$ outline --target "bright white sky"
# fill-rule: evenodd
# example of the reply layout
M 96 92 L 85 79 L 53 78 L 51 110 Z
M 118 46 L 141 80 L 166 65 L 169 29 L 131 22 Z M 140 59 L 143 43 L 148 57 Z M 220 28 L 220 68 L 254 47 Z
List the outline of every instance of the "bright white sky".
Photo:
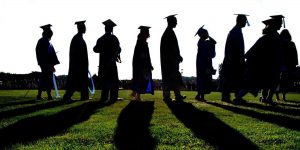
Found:
M 74 21 L 86 20 L 87 33 L 83 36 L 88 46 L 89 62 L 89 69 L 92 74 L 97 73 L 99 59 L 99 55 L 93 52 L 93 48 L 98 38 L 104 34 L 104 27 L 102 22 L 108 19 L 112 19 L 117 25 L 114 29 L 114 33 L 119 39 L 121 45 L 122 51 L 121 55 L 123 63 L 118 64 L 119 75 L 120 79 L 132 79 L 132 61 L 133 53 L 139 31 L 137 28 L 141 25 L 151 26 L 150 33 L 151 37 L 148 40 L 152 62 L 154 67 L 153 78 L 161 78 L 160 65 L 160 39 L 167 25 L 165 17 L 172 14 L 177 14 L 178 25 L 175 29 L 179 44 L 180 50 L 184 60 L 180 67 L 183 71 L 183 76 L 196 76 L 196 58 L 198 37 L 194 37 L 195 33 L 203 24 L 213 38 L 217 41 L 216 50 L 217 55 L 213 60 L 214 67 L 218 69 L 218 64 L 222 63 L 224 56 L 224 50 L 226 38 L 228 33 L 235 24 L 236 13 L 243 13 L 251 15 L 248 18 L 251 26 L 243 29 L 246 51 L 250 48 L 261 35 L 261 32 L 264 27 L 261 21 L 268 19 L 270 15 L 274 15 L 281 14 L 285 16 L 286 26 L 289 30 L 296 45 L 300 49 L 300 25 L 299 16 L 300 0 L 106 0 L 108 1 L 100 0 L 0 0 L 0 72 L 21 73 L 29 73 L 33 71 L 41 71 L 36 60 L 35 49 L 37 41 L 41 37 L 42 31 L 39 26 L 49 23 L 53 25 L 52 29 L 54 33 L 51 41 L 56 51 L 61 64 L 56 66 L 56 75 L 68 74 L 69 52 L 69 48 L 72 37 L 76 34 L 77 30 Z M 300 58 L 300 51 L 297 56 Z

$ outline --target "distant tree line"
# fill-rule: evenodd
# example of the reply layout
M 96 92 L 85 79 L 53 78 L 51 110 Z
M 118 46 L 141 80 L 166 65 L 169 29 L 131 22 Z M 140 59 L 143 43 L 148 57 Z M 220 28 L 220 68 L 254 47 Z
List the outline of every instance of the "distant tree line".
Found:
M 0 89 L 37 89 L 39 81 L 40 73 L 41 72 L 34 72 L 27 74 L 15 74 L 0 72 Z M 183 79 L 184 85 L 183 90 L 190 91 L 195 91 L 197 90 L 197 86 L 196 77 L 183 77 Z M 293 91 L 296 92 L 300 92 L 300 67 L 298 67 L 296 72 L 294 76 L 294 84 Z M 65 89 L 66 79 L 67 79 L 67 75 L 59 75 L 61 76 L 56 76 L 56 82 L 59 89 Z M 131 89 L 131 80 L 120 80 L 119 85 L 120 89 L 124 89 L 126 90 Z M 162 81 L 159 79 L 154 79 L 153 82 L 155 91 L 156 90 L 161 90 L 162 88 Z M 215 79 L 213 79 L 213 84 L 212 89 L 213 91 L 217 91 L 219 78 Z M 98 84 L 97 75 L 93 75 L 92 77 L 96 88 L 97 89 Z M 220 63 L 218 72 L 219 70 L 220 72 L 222 66 Z

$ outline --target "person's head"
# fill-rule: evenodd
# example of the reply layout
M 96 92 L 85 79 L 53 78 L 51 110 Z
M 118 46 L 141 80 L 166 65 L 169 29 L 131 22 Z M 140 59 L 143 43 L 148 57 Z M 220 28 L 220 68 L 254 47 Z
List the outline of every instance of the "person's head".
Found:
M 207 30 L 203 28 L 204 26 L 204 25 L 200 28 L 199 28 L 195 36 L 198 35 L 199 35 L 200 38 L 204 40 L 206 40 L 209 36 L 209 34 Z
M 173 14 L 175 15 L 171 15 L 164 18 L 166 18 L 168 23 L 168 27 L 175 28 L 177 24 L 177 18 L 175 16 L 178 14 Z
M 117 26 L 116 25 L 112 20 L 109 19 L 103 22 L 103 23 L 105 26 L 105 32 L 108 33 L 112 33 L 113 31 L 113 27 Z
M 79 21 L 74 23 L 77 25 L 78 33 L 83 34 L 86 32 L 85 20 L 83 21 Z
M 288 41 L 291 41 L 292 39 L 292 38 L 288 30 L 287 29 L 283 29 L 280 34 L 280 36 L 283 40 L 284 39 Z
M 242 28 L 246 26 L 247 23 L 248 25 L 249 27 L 249 24 L 247 20 L 247 17 L 245 17 L 249 15 L 241 14 L 236 14 L 237 16 L 236 21 L 236 25 Z
M 151 27 L 145 26 L 141 26 L 137 29 L 140 29 L 140 34 L 139 32 L 138 38 L 141 39 L 145 40 L 150 37 L 149 30 Z
M 273 20 L 273 25 L 276 30 L 280 30 L 280 29 L 282 26 L 283 23 L 285 29 L 284 17 L 285 18 L 283 15 L 272 15 L 274 16 L 270 16 Z
M 53 33 L 50 27 L 53 25 L 50 24 L 45 25 L 41 26 L 41 27 L 43 30 L 42 36 L 49 39 L 50 40 L 53 35 Z

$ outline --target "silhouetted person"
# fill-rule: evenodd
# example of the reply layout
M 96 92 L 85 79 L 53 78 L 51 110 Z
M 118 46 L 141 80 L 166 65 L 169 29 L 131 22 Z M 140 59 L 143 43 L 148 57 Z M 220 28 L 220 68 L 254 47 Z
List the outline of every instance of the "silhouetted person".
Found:
M 40 76 L 38 91 L 37 100 L 41 100 L 42 99 L 41 95 L 42 91 L 46 91 L 48 96 L 48 100 L 52 100 L 53 99 L 51 95 L 51 90 L 53 86 L 52 75 L 53 77 L 53 72 L 55 72 L 55 70 L 54 66 L 58 64 L 59 64 L 59 62 L 55 52 L 54 48 L 50 42 L 53 33 L 50 27 L 53 25 L 49 24 L 48 24 L 40 27 L 43 29 L 42 37 L 38 42 L 36 48 L 36 55 L 38 63 L 41 69 L 41 78 Z
M 168 25 L 165 31 L 162 36 L 161 40 L 160 51 L 161 63 L 162 81 L 163 95 L 163 99 L 166 101 L 171 101 L 170 94 L 170 90 L 173 90 L 175 95 L 175 100 L 180 101 L 181 101 L 187 97 L 180 94 L 180 89 L 183 85 L 182 77 L 180 72 L 179 71 L 179 65 L 183 60 L 183 58 L 181 57 L 179 48 L 177 38 L 173 30 L 173 28 L 175 28 L 177 24 L 177 20 L 175 16 L 176 15 L 171 15 L 167 17 L 166 17 L 168 24 Z
M 132 89 L 133 91 L 131 95 L 133 96 L 135 100 L 141 100 L 140 95 L 141 94 L 149 93 L 154 94 L 152 77 L 152 73 L 153 67 L 151 61 L 147 39 L 150 37 L 149 30 L 150 27 L 145 26 L 141 26 L 139 27 L 140 31 L 134 51 L 132 66 L 133 65 Z
M 196 63 L 197 77 L 197 89 L 198 93 L 195 99 L 201 101 L 205 101 L 204 94 L 208 94 L 211 92 L 212 86 L 212 74 L 215 74 L 215 71 L 212 65 L 212 58 L 214 58 L 216 54 L 215 51 L 215 47 L 216 41 L 212 38 L 209 35 L 208 31 L 202 27 L 198 30 L 199 31 L 195 34 L 200 36 L 200 38 L 198 42 L 198 50 Z
M 86 31 L 85 21 L 79 21 L 74 23 L 77 25 L 78 32 L 73 38 L 70 45 L 69 64 L 69 69 L 66 86 L 66 92 L 63 98 L 63 100 L 69 101 L 71 98 L 74 92 L 77 91 L 81 92 L 81 100 L 85 100 L 89 99 L 88 88 L 88 64 L 89 66 L 88 59 L 87 46 L 85 40 L 83 39 L 83 35 Z
M 241 89 L 236 97 L 233 102 L 237 104 L 241 103 L 242 98 L 247 92 L 251 92 L 255 96 L 257 96 L 259 90 L 262 89 L 262 96 L 261 101 L 273 105 L 272 97 L 279 82 L 280 74 L 280 70 L 281 60 L 280 53 L 282 50 L 282 44 L 281 39 L 277 31 L 281 28 L 283 15 L 278 18 L 274 18 L 263 21 L 266 26 L 263 30 L 263 36 L 257 40 L 255 44 L 249 49 L 245 55 L 246 60 L 246 67 L 247 67 L 245 75 L 246 83 L 245 88 Z
M 122 63 L 121 62 L 120 57 L 121 47 L 120 49 L 120 44 L 118 38 L 114 35 L 113 34 L 113 27 L 117 25 L 112 21 L 109 19 L 103 22 L 105 26 L 105 34 L 97 40 L 97 42 L 94 48 L 94 52 L 99 53 L 100 53 L 99 68 L 98 77 L 99 75 L 99 84 L 101 89 L 102 89 L 100 101 L 104 103 L 105 102 L 114 103 L 118 98 L 119 80 L 118 76 L 118 72 L 116 62 Z M 109 93 L 110 95 L 109 99 L 108 100 Z
M 230 102 L 230 93 L 234 91 L 236 95 L 238 91 L 239 91 L 242 85 L 241 84 L 243 80 L 243 77 L 245 69 L 245 59 L 244 40 L 243 36 L 242 29 L 246 25 L 247 21 L 247 15 L 242 14 L 238 14 L 236 20 L 236 24 L 233 28 L 229 33 L 227 37 L 225 48 L 225 54 L 220 75 L 219 91 L 223 92 L 222 93 L 222 97 L 221 100 L 226 102 Z
M 286 93 L 291 90 L 290 89 L 293 85 L 293 74 L 295 71 L 298 64 L 298 59 L 297 50 L 295 44 L 292 40 L 292 38 L 288 30 L 286 29 L 285 29 L 281 31 L 280 35 L 282 42 L 282 49 L 283 47 L 281 54 L 282 59 L 281 70 L 281 76 L 280 83 L 278 91 L 276 91 L 276 96 L 277 100 L 280 100 L 279 95 L 280 92 L 282 92 L 282 98 L 285 102 L 286 98 Z

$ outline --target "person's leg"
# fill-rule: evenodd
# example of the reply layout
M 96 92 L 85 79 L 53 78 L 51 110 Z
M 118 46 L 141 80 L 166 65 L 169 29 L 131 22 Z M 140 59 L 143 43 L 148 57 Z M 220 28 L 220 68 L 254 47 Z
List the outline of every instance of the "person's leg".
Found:
M 181 101 L 185 99 L 186 97 L 187 96 L 182 96 L 179 89 L 177 87 L 175 90 L 174 88 L 175 100 L 177 101 Z
M 107 89 L 103 89 L 102 88 L 101 93 L 100 101 L 103 102 L 107 101 L 108 99 L 109 90 Z
M 286 92 L 282 92 L 283 100 L 284 101 L 286 101 Z
M 69 90 L 67 89 L 63 97 L 64 102 L 65 101 L 68 101 L 73 100 L 71 98 L 74 92 L 74 90 Z
M 225 102 L 230 102 L 230 92 L 224 91 L 222 92 L 222 96 L 221 100 Z
M 38 90 L 37 100 L 41 100 L 42 99 L 41 94 L 42 96 L 42 91 L 43 90 L 39 89 Z
M 110 102 L 116 102 L 118 99 L 118 88 L 114 88 L 110 90 Z
M 276 100 L 279 101 L 280 99 L 279 93 L 281 92 L 277 91 L 275 92 L 276 98 Z
M 87 88 L 86 89 L 82 89 L 81 92 L 81 100 L 88 100 L 89 98 L 89 93 L 87 92 L 89 92 Z
M 170 95 L 170 91 L 168 86 L 164 84 L 163 85 L 162 87 L 163 91 L 163 99 L 166 101 L 170 101 L 171 100 Z
M 49 89 L 47 90 L 48 100 L 53 100 L 52 96 L 51 95 L 51 89 Z
M 200 98 L 201 101 L 205 101 L 205 97 L 204 99 L 205 94 L 203 93 L 201 93 Z
M 243 101 L 243 97 L 247 94 L 249 90 L 245 88 L 241 89 L 240 88 L 239 92 L 237 92 L 234 101 L 233 99 L 233 104 L 247 103 L 246 102 L 244 99 Z

